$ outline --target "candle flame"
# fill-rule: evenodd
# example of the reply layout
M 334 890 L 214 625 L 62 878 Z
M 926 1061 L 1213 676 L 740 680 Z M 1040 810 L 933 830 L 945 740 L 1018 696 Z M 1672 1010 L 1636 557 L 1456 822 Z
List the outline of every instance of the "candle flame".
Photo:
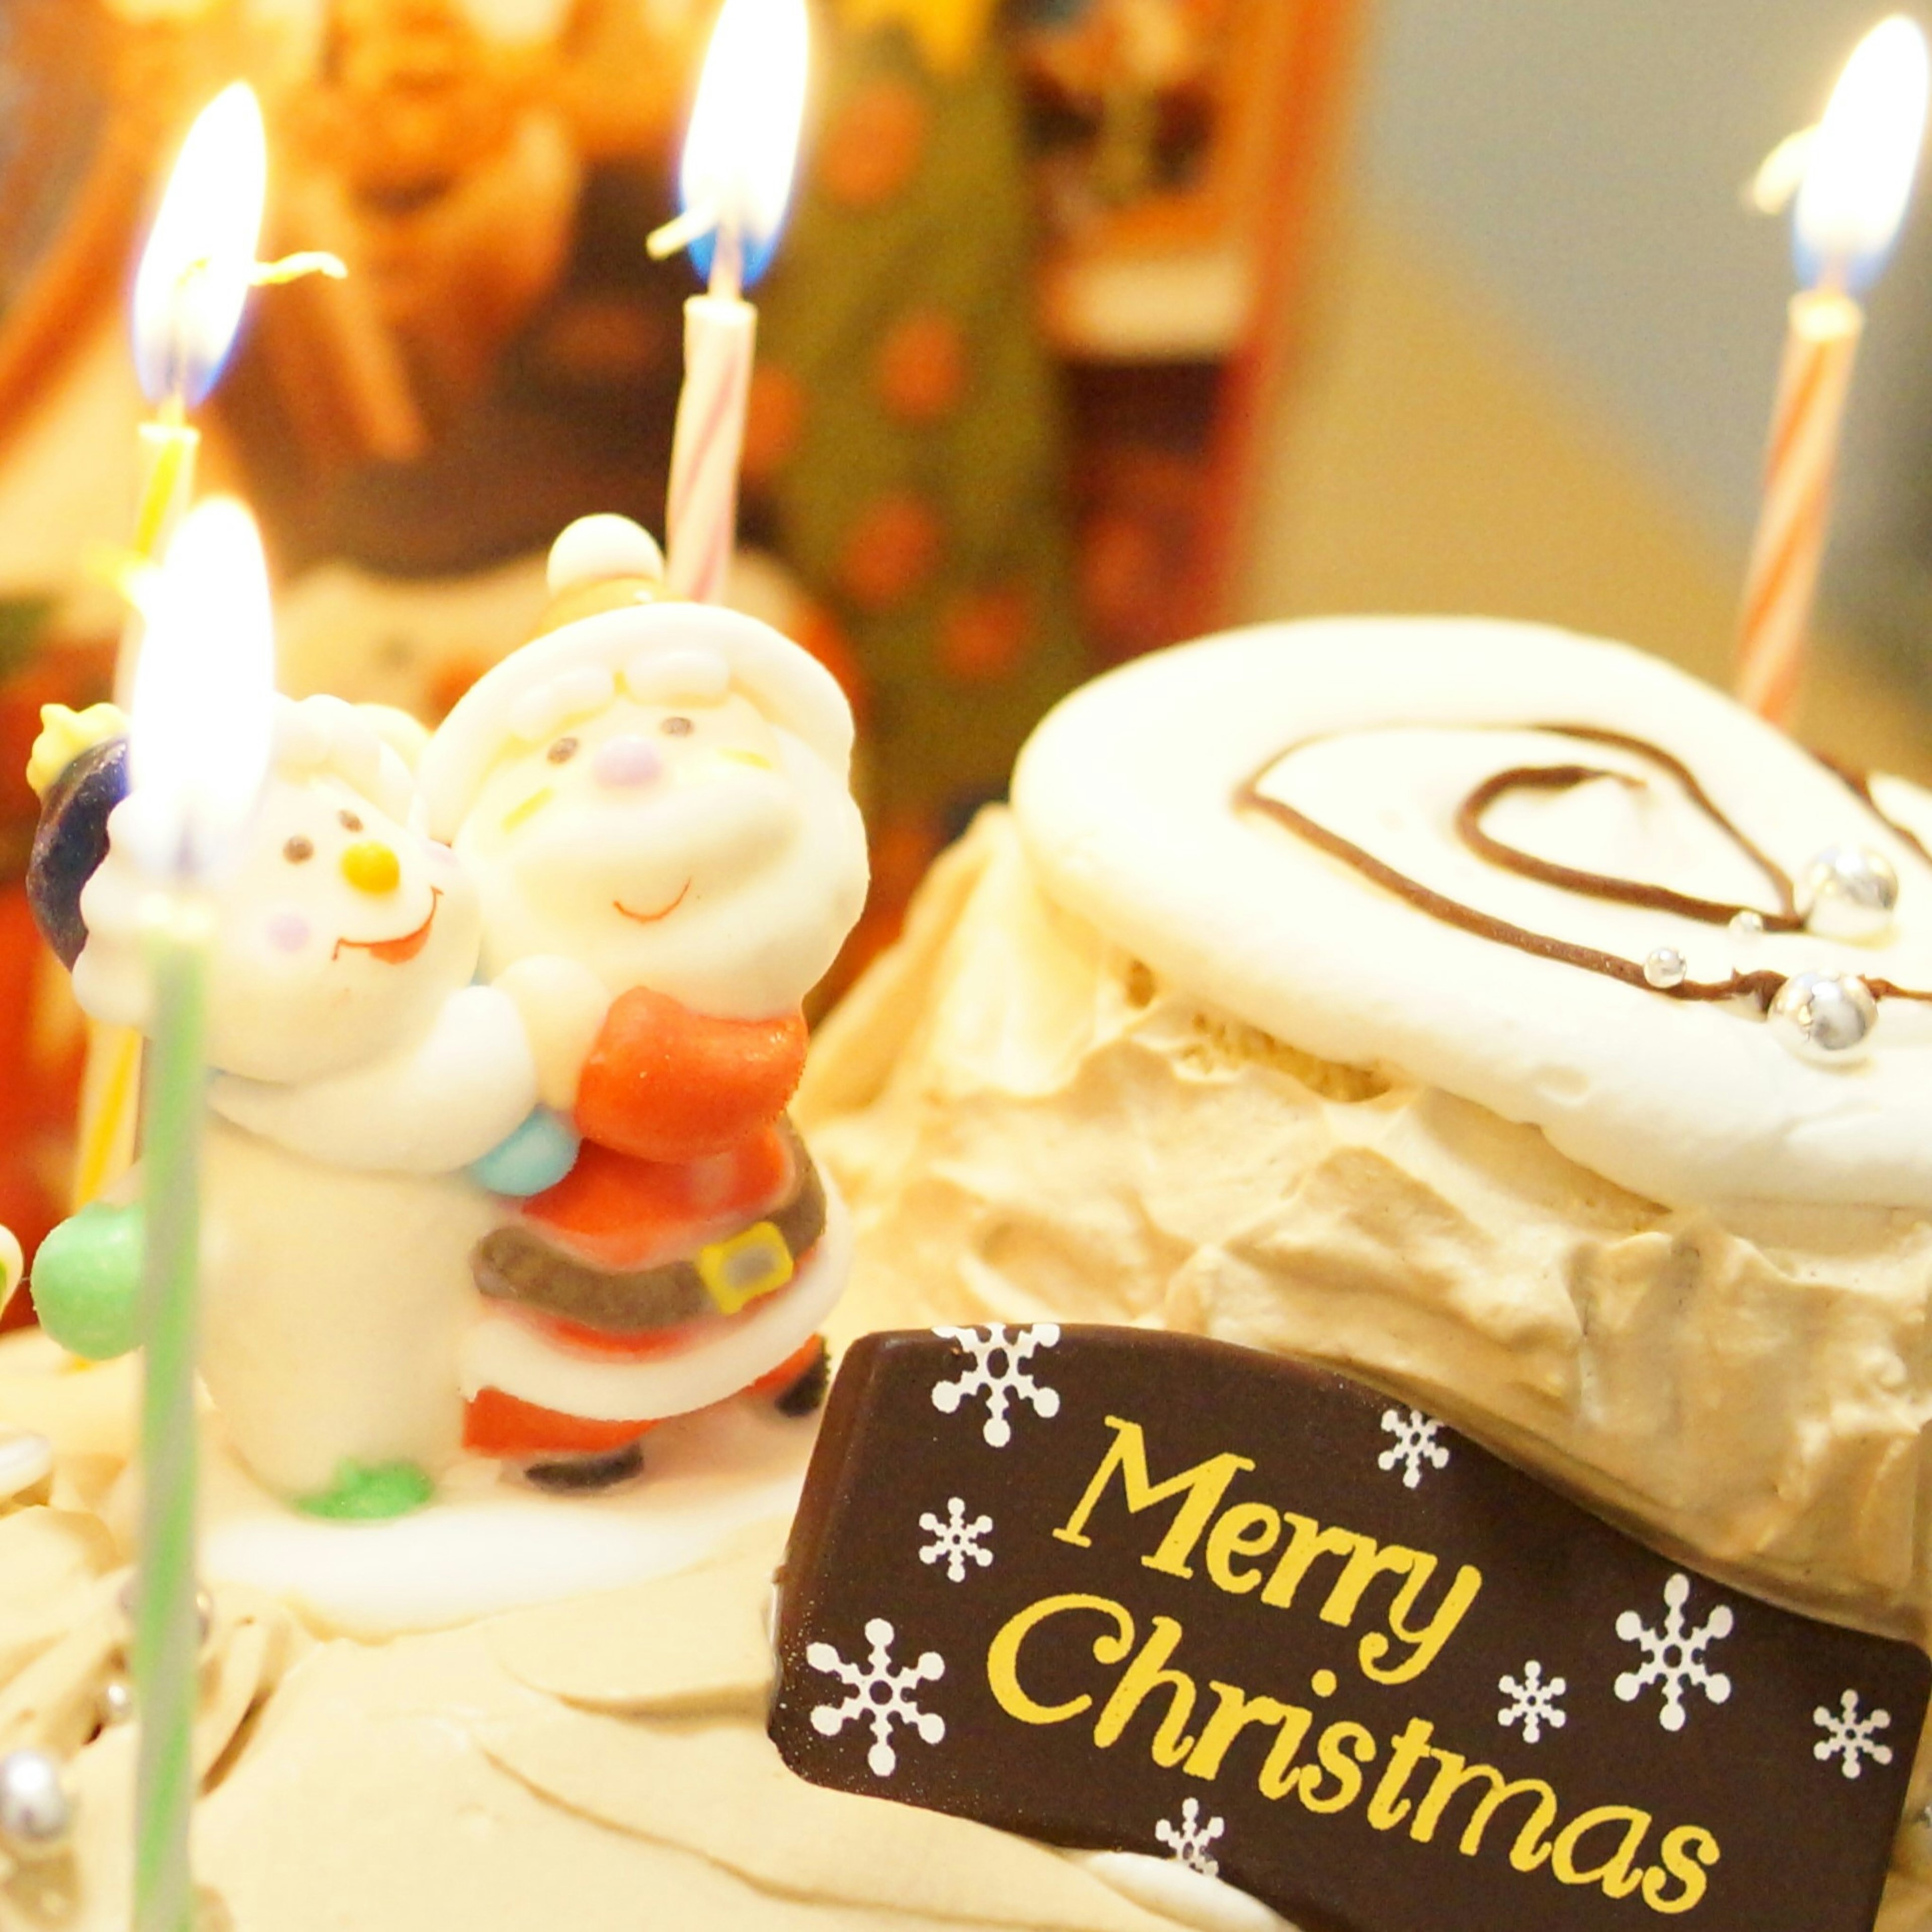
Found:
M 1795 209 L 1794 238 L 1799 272 L 1807 282 L 1835 281 L 1855 292 L 1868 285 L 1881 270 L 1898 231 L 1915 179 L 1927 116 L 1929 59 L 1924 35 L 1904 16 L 1893 16 L 1873 29 L 1854 52 L 1837 85 L 1811 148 Z
M 682 207 L 712 231 L 693 243 L 693 257 L 701 272 L 710 272 L 711 252 L 720 238 L 742 250 L 743 283 L 754 282 L 770 262 L 790 199 L 803 109 L 808 55 L 806 0 L 725 0 L 706 55 L 683 151 L 680 185 Z
M 144 602 L 149 622 L 136 670 L 130 728 L 130 794 L 115 826 L 144 869 L 158 878 L 204 879 L 220 872 L 236 853 L 268 770 L 272 737 L 274 670 L 270 597 L 263 554 L 253 518 L 236 499 L 214 496 L 198 505 L 184 520 Z
M 203 400 L 218 376 L 236 334 L 253 278 L 266 195 L 266 137 L 259 104 L 251 88 L 238 82 L 208 104 L 192 126 L 172 171 L 142 258 L 134 288 L 133 328 L 135 362 L 141 387 L 152 404 L 193 406 Z

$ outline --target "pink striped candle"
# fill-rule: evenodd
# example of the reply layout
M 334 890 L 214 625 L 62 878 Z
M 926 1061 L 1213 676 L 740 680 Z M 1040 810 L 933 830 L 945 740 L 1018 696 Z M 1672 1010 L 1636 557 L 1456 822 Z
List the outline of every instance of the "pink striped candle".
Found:
M 737 253 L 722 236 L 716 247 L 710 289 L 686 302 L 686 374 L 678 406 L 667 505 L 667 585 L 672 595 L 707 604 L 722 602 L 735 544 L 738 480 L 756 335 L 757 310 L 735 291 L 735 276 L 718 273 L 725 258 Z
M 1904 16 L 1893 16 L 1868 33 L 1848 62 L 1820 125 L 1811 134 L 1793 216 L 1794 254 L 1806 289 L 1793 300 L 1767 459 L 1761 512 L 1750 556 L 1736 651 L 1737 695 L 1768 722 L 1785 725 L 1794 710 L 1805 660 L 1852 368 L 1864 322 L 1858 297 L 1875 279 L 1891 249 L 1912 190 L 1924 125 L 1928 85 L 1928 54 L 1922 32 Z
M 755 340 L 756 311 L 741 294 L 768 264 L 791 192 L 808 56 L 805 0 L 726 0 L 712 35 L 692 112 L 680 172 L 681 216 L 650 237 L 650 252 L 660 258 L 684 248 L 710 254 L 708 291 L 686 304 L 686 376 L 677 412 L 667 504 L 667 584 L 674 595 L 710 604 L 722 601 L 735 542 L 739 472 Z
M 1798 692 L 1828 528 L 1832 492 L 1852 372 L 1864 322 L 1860 305 L 1842 293 L 1809 290 L 1793 298 L 1766 464 L 1761 512 L 1748 568 L 1738 641 L 1736 688 L 1739 700 L 1772 723 L 1788 724 Z

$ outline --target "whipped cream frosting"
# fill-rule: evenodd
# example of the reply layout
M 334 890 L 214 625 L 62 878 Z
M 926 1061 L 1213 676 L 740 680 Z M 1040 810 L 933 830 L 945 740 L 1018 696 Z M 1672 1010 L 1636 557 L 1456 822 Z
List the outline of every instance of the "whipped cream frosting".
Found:
M 1336 855 L 1331 839 L 1484 920 L 1637 965 L 1661 946 L 1681 952 L 1694 982 L 1826 970 L 1932 992 L 1932 796 L 1893 779 L 1875 785 L 1875 800 L 1718 693 L 1637 651 L 1539 627 L 1480 620 L 1346 619 L 1253 628 L 1140 659 L 1078 692 L 1050 715 L 1022 755 L 1013 794 L 1020 832 L 1049 896 L 1207 1004 L 1323 1058 L 1410 1078 L 1541 1130 L 1556 1149 L 1635 1193 L 1675 1208 L 1753 1199 L 1932 1208 L 1932 1004 L 1887 998 L 1870 1056 L 1853 1066 L 1819 1066 L 1784 1049 L 1752 998 L 1694 1002 L 1537 953 L 1451 922 Z M 1774 929 L 1759 934 L 1530 878 L 1474 848 L 1457 828 L 1465 802 L 1498 772 L 1584 764 L 1604 776 L 1557 789 L 1509 789 L 1482 816 L 1487 834 L 1544 860 L 1766 914 Z M 1831 845 L 1865 846 L 1888 859 L 1903 882 L 1896 922 L 1880 943 L 1856 945 L 1777 927 L 1785 884 Z M 1669 767 L 1673 759 L 1695 778 L 1734 836 Z M 1292 828 L 1291 815 L 1331 834 L 1330 848 Z M 1570 727 L 1641 742 L 1580 741 Z
M 1326 1360 L 1401 1392 L 1650 1537 L 1734 1574 L 1743 1586 L 1916 1635 L 1932 1628 L 1932 1531 L 1922 1508 L 1932 1372 L 1924 1342 L 1932 1221 L 1907 1210 L 1813 1205 L 1664 1208 L 1576 1164 L 1538 1132 L 1436 1087 L 1317 1059 L 1208 1006 L 1053 901 L 1006 814 L 988 813 L 928 881 L 901 948 L 874 968 L 820 1034 L 798 1108 L 854 1214 L 857 1258 L 836 1332 L 956 1320 L 1136 1322 Z

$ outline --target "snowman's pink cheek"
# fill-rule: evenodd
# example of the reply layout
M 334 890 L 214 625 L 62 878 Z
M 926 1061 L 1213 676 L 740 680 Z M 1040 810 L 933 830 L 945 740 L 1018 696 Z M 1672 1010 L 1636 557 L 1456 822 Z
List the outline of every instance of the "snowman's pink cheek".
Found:
M 266 923 L 265 932 L 268 944 L 275 950 L 291 953 L 299 952 L 308 945 L 313 935 L 310 922 L 299 914 L 284 910 L 272 914 Z

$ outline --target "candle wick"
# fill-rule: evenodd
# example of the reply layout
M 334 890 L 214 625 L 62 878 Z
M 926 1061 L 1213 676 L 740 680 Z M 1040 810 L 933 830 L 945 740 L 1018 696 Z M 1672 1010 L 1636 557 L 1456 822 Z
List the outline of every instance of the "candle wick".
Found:
M 646 251 L 653 260 L 663 260 L 694 245 L 718 227 L 720 218 L 716 211 L 708 205 L 699 204 L 652 231 L 646 238 Z
M 743 253 L 740 230 L 735 220 L 722 220 L 716 230 L 708 290 L 709 295 L 714 299 L 735 302 L 741 299 L 743 274 Z

